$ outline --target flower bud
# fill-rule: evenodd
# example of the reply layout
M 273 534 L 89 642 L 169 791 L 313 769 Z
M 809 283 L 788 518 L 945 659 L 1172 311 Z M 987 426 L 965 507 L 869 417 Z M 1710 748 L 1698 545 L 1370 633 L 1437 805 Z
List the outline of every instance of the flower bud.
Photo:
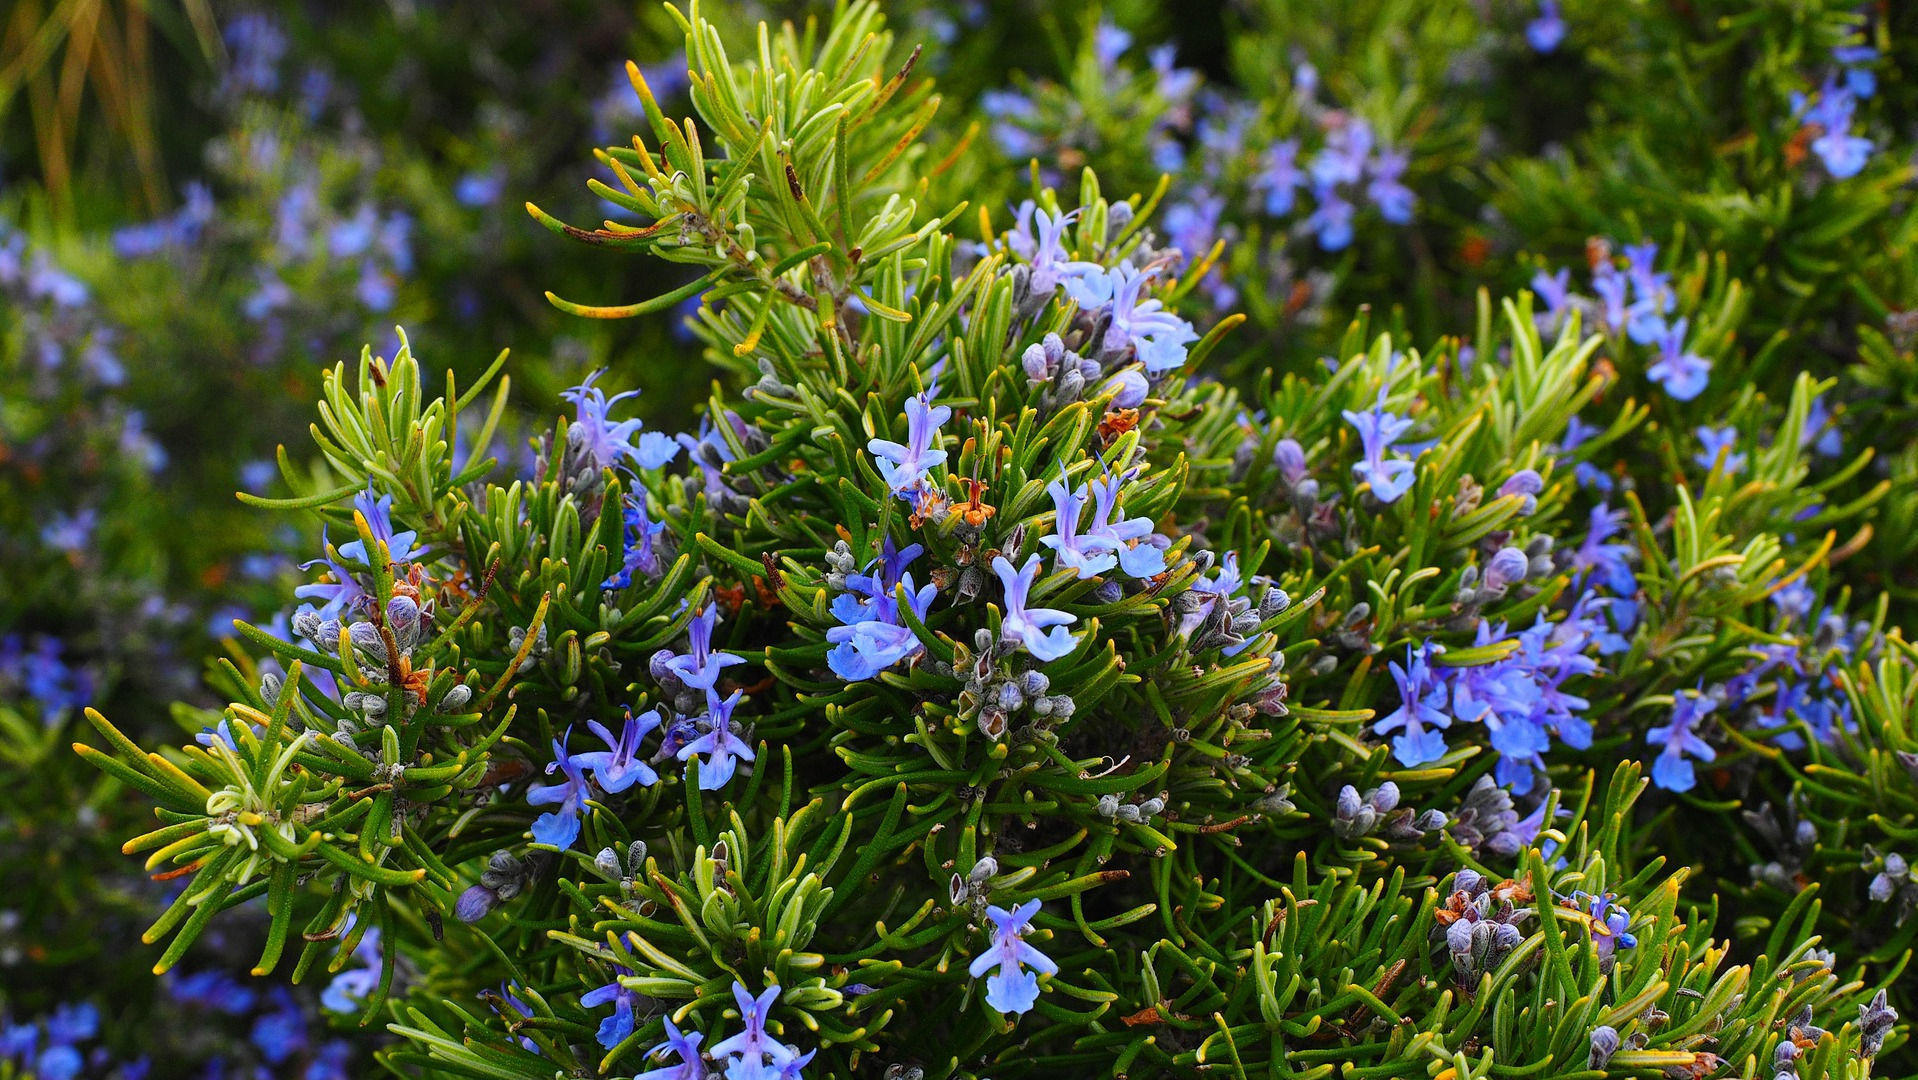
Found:
M 1588 1068 L 1594 1070 L 1605 1070 L 1608 1066 L 1612 1056 L 1619 1049 L 1620 1039 L 1617 1031 L 1609 1025 L 1600 1025 L 1591 1032 L 1588 1059 Z
M 1515 547 L 1508 546 L 1500 549 L 1487 564 L 1483 576 L 1487 588 L 1501 590 L 1526 579 L 1529 568 L 1529 561 L 1524 552 Z
M 1101 394 L 1112 394 L 1112 408 L 1121 409 L 1139 408 L 1149 396 L 1150 385 L 1143 372 L 1133 368 L 1127 368 L 1114 375 L 1101 387 Z
M 455 915 L 460 922 L 471 924 L 480 921 L 497 905 L 498 899 L 493 891 L 482 885 L 473 885 L 463 892 L 456 902 Z

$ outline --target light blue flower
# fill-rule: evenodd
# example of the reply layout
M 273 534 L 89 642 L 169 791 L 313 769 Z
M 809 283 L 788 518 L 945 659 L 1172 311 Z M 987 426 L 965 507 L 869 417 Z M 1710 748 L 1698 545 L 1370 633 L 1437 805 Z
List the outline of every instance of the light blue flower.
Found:
M 987 982 L 986 1003 L 1002 1014 L 1021 1014 L 1031 1009 L 1039 995 L 1038 974 L 1057 974 L 1058 965 L 1025 940 L 1023 936 L 1031 930 L 1030 922 L 1041 909 L 1041 901 L 1034 898 L 1010 911 L 994 905 L 988 905 L 987 914 L 993 925 L 992 941 L 988 949 L 972 960 L 967 971 L 974 979 L 993 971 Z
M 1042 559 L 1034 552 L 1018 570 L 1002 555 L 994 557 L 992 568 L 1004 585 L 1006 610 L 1001 626 L 1001 635 L 1005 641 L 1023 646 L 1036 660 L 1047 662 L 1064 657 L 1077 646 L 1078 639 L 1064 628 L 1076 621 L 1076 616 L 1056 609 L 1027 607 L 1029 592 L 1040 571 Z

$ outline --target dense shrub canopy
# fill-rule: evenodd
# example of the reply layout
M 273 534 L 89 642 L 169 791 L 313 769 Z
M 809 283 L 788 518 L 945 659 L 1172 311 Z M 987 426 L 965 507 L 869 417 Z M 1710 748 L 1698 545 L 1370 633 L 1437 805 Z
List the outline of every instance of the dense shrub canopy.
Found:
M 439 14 L 353 42 L 322 13 L 228 13 L 225 64 L 198 108 L 220 129 L 177 209 L 101 236 L 75 208 L 109 198 L 49 166 L 1 238 L 5 553 L 0 860 L 34 886 L 3 913 L 0 1077 L 187 1075 L 744 1078 L 813 1076 L 1860 1077 L 1906 1073 L 1918 892 L 1918 651 L 1902 637 L 1913 592 L 1912 102 L 1902 13 L 1818 5 L 1303 5 L 1271 0 L 1226 12 L 1227 49 L 1167 8 L 1022 18 L 1057 53 L 1014 75 L 1016 20 L 987 6 L 841 4 L 828 16 L 765 24 L 697 5 L 648 14 L 616 95 L 581 104 L 541 75 L 588 63 L 578 41 L 518 53 L 512 15 L 481 20 L 465 60 L 435 50 Z M 599 143 L 582 197 L 541 154 L 563 109 Z M 159 994 L 107 942 L 137 918 Z M 74 65 L 116 61 L 48 15 Z M 418 145 L 434 110 L 461 117 L 450 146 Z M 410 327 L 342 358 L 374 319 Z

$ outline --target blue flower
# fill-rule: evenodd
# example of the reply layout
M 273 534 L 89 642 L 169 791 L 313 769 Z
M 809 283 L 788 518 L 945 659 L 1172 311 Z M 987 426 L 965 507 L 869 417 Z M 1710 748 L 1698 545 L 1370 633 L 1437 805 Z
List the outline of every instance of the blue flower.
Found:
M 77 1048 L 67 1045 L 53 1045 L 41 1053 L 35 1063 L 35 1072 L 38 1080 L 76 1080 L 84 1066 L 84 1058 Z
M 1628 337 L 1638 345 L 1652 345 L 1667 328 L 1663 316 L 1671 311 L 1677 300 L 1669 286 L 1670 275 L 1655 270 L 1658 246 L 1650 241 L 1636 245 L 1627 245 L 1624 250 L 1627 261 L 1626 279 L 1631 285 L 1634 299 L 1626 314 Z
M 1118 503 L 1122 477 L 1109 472 L 1089 486 L 1096 507 L 1085 535 L 1090 539 L 1104 544 L 1117 554 L 1120 569 L 1132 578 L 1149 578 L 1162 573 L 1166 567 L 1164 552 L 1156 538 L 1151 520 L 1144 517 L 1125 519 Z
M 1698 426 L 1694 433 L 1703 448 L 1692 459 L 1702 468 L 1712 472 L 1722 467 L 1726 475 L 1736 475 L 1745 469 L 1747 461 L 1746 455 L 1734 452 L 1738 436 L 1737 429 L 1729 426 L 1717 428 Z
M 554 760 L 546 765 L 545 772 L 550 775 L 557 769 L 563 777 L 559 783 L 532 787 L 526 792 L 527 803 L 535 806 L 556 805 L 556 809 L 540 815 L 530 828 L 534 841 L 564 850 L 570 848 L 577 838 L 580 830 L 579 815 L 590 792 L 584 770 L 579 758 L 568 753 L 566 743 L 570 738 L 570 729 L 562 740 L 553 740 Z
M 653 432 L 641 435 L 642 420 L 629 419 L 615 423 L 608 418 L 611 406 L 639 394 L 635 389 L 609 397 L 592 383 L 603 373 L 603 369 L 591 374 L 579 385 L 562 392 L 561 397 L 576 404 L 576 417 L 567 434 L 569 444 L 582 452 L 596 468 L 636 465 L 641 468 L 656 468 L 669 463 L 678 453 L 680 446 L 664 434 Z
M 1834 178 L 1847 179 L 1862 171 L 1874 147 L 1869 139 L 1849 134 L 1857 101 L 1850 90 L 1828 77 L 1805 116 L 1805 122 L 1821 129 L 1820 133 L 1811 143 L 1811 150 L 1818 155 Z M 1795 107 L 1803 109 L 1803 100 L 1799 97 Z
M 84 1001 L 79 1003 L 58 1006 L 46 1021 L 47 1038 L 53 1043 L 69 1045 L 94 1038 L 99 1033 L 100 1019 L 98 1008 L 92 1003 Z
M 1259 172 L 1252 179 L 1253 190 L 1264 192 L 1266 214 L 1278 218 L 1290 213 L 1294 207 L 1297 192 L 1306 182 L 1305 174 L 1297 165 L 1299 145 L 1296 139 L 1285 139 L 1272 144 L 1266 152 Z
M 1826 456 L 1839 456 L 1843 451 L 1843 439 L 1829 407 L 1825 402 L 1823 394 L 1818 394 L 1811 398 L 1800 438 L 1800 448 L 1811 446 L 1820 454 Z
M 1647 734 L 1647 744 L 1661 749 L 1651 771 L 1652 779 L 1661 788 L 1675 792 L 1689 791 L 1695 784 L 1695 773 L 1691 758 L 1709 762 L 1715 759 L 1715 750 L 1692 730 L 1698 720 L 1716 709 L 1716 700 L 1697 691 L 1687 691 L 1676 697 L 1670 723 L 1650 730 Z
M 679 446 L 686 448 L 692 462 L 702 471 L 703 491 L 709 504 L 719 510 L 740 510 L 746 503 L 745 497 L 729 484 L 724 466 L 736 460 L 737 454 L 708 416 L 701 420 L 697 437 L 683 432 L 675 437 Z M 737 435 L 745 431 L 744 423 L 736 414 L 728 412 L 724 418 Z M 670 454 L 662 460 L 670 460 Z
M 649 710 L 636 716 L 628 710 L 620 734 L 616 739 L 607 728 L 596 720 L 589 721 L 588 728 L 612 749 L 605 751 L 596 751 L 572 755 L 576 764 L 592 772 L 594 779 L 606 793 L 618 794 L 636 785 L 650 786 L 658 780 L 657 775 L 650 765 L 638 757 L 640 744 L 646 735 L 660 726 L 661 716 L 657 710 Z
M 1333 129 L 1329 135 L 1325 145 L 1315 157 L 1309 167 L 1315 186 L 1321 190 L 1329 190 L 1336 184 L 1356 184 L 1361 180 L 1366 162 L 1375 143 L 1370 125 L 1361 120 L 1352 119 Z
M 1616 948 L 1634 949 L 1638 941 L 1628 930 L 1630 915 L 1616 900 L 1614 894 L 1608 893 L 1594 896 L 1583 892 L 1575 892 L 1572 903 L 1589 917 L 1586 925 L 1592 937 L 1602 964 L 1610 964 Z
M 1384 735 L 1394 731 L 1402 732 L 1393 739 L 1394 755 L 1402 765 L 1413 767 L 1442 758 L 1448 749 L 1440 729 L 1450 728 L 1452 718 L 1447 711 L 1449 702 L 1446 688 L 1432 671 L 1429 663 L 1430 643 L 1415 649 L 1408 645 L 1406 666 L 1393 661 L 1389 667 L 1400 694 L 1400 707 L 1373 725 L 1374 734 Z
M 354 508 L 358 515 L 365 520 L 372 536 L 386 547 L 392 562 L 401 563 L 414 561 L 426 554 L 426 549 L 413 547 L 417 534 L 414 530 L 395 531 L 391 515 L 392 495 L 379 495 L 371 485 L 354 496 Z M 371 564 L 372 560 L 362 540 L 356 539 L 339 546 L 339 553 L 354 560 Z
M 1345 409 L 1341 415 L 1359 432 L 1364 460 L 1353 465 L 1353 474 L 1370 485 L 1373 496 L 1381 503 L 1390 504 L 1401 498 L 1417 479 L 1414 460 L 1399 458 L 1386 459 L 1385 455 L 1412 426 L 1412 421 L 1385 411 L 1386 390 L 1382 386 L 1374 409 L 1363 413 Z
M 970 963 L 968 971 L 974 979 L 994 970 L 987 980 L 986 1003 L 1001 1014 L 1021 1014 L 1031 1009 L 1039 995 L 1038 974 L 1057 974 L 1058 965 L 1022 938 L 1031 930 L 1030 922 L 1041 908 L 1041 900 L 1033 899 L 1010 911 L 994 905 L 988 905 L 987 914 L 994 925 L 991 945 Z
M 1146 290 L 1157 270 L 1142 271 L 1124 263 L 1109 270 L 1080 262 L 1078 275 L 1065 281 L 1067 292 L 1087 314 L 1109 310 L 1111 317 L 1098 346 L 1106 354 L 1117 355 L 1130 345 L 1149 376 L 1156 376 L 1185 365 L 1188 345 L 1199 338 L 1190 323 L 1164 309 L 1162 301 L 1146 296 Z
M 905 411 L 908 423 L 908 443 L 904 444 L 877 438 L 868 441 L 868 451 L 874 455 L 879 472 L 893 493 L 908 497 L 927 487 L 927 471 L 946 462 L 947 452 L 936 447 L 940 428 L 951 416 L 950 407 L 931 405 L 936 387 L 906 400 Z
M 1102 21 L 1096 28 L 1093 40 L 1093 52 L 1101 70 L 1110 70 L 1131 44 L 1133 35 L 1109 21 Z
M 1401 181 L 1410 159 L 1406 151 L 1381 149 L 1374 157 L 1370 166 L 1371 179 L 1366 187 L 1367 195 L 1378 208 L 1382 217 L 1389 223 L 1403 225 L 1411 222 L 1416 196 Z
M 636 1009 L 639 994 L 619 981 L 618 974 L 633 974 L 625 968 L 616 968 L 616 977 L 611 981 L 583 995 L 580 1000 L 581 1007 L 593 1009 L 612 1002 L 615 1012 L 603 1019 L 597 1030 L 596 1039 L 603 1048 L 610 1050 L 632 1034 L 636 1027 Z
M 631 586 L 635 571 L 654 581 L 660 577 L 664 569 L 655 546 L 656 538 L 665 530 L 665 522 L 653 522 L 648 514 L 647 495 L 643 489 L 628 493 L 624 498 L 623 521 L 624 548 L 621 568 L 601 583 L 603 590 L 617 590 Z
M 1833 48 L 1832 59 L 1840 65 L 1844 75 L 1846 90 L 1859 99 L 1868 99 L 1874 95 L 1877 87 L 1875 72 L 1868 66 L 1878 60 L 1879 52 L 1875 47 L 1868 45 L 1852 45 Z
M 1524 33 L 1530 47 L 1538 53 L 1547 54 L 1554 52 L 1562 42 L 1567 31 L 1556 0 L 1540 0 L 1538 15 L 1526 25 Z
M 836 646 L 827 657 L 833 672 L 848 681 L 862 681 L 923 651 L 923 646 L 907 624 L 897 599 L 897 590 L 903 585 L 912 614 L 923 623 L 938 589 L 934 583 L 915 589 L 913 578 L 904 568 L 924 550 L 919 544 L 911 545 L 902 551 L 896 549 L 890 536 L 886 538 L 877 574 L 847 575 L 847 591 L 834 599 L 833 612 L 844 625 L 827 630 L 827 640 Z
M 1632 544 L 1621 542 L 1608 542 L 1608 538 L 1623 531 L 1626 515 L 1624 511 L 1611 511 L 1606 503 L 1600 502 L 1589 513 L 1587 535 L 1570 558 L 1576 585 L 1589 579 L 1604 587 L 1616 596 L 1629 597 L 1637 592 L 1636 579 L 1628 560 L 1637 551 Z
M 1064 628 L 1077 621 L 1075 616 L 1057 609 L 1027 607 L 1029 592 L 1040 571 L 1041 557 L 1036 553 L 1029 556 L 1023 566 L 1016 570 L 1004 555 L 996 556 L 991 566 L 1004 585 L 1006 610 L 1001 626 L 1002 640 L 1023 646 L 1036 660 L 1047 662 L 1064 657 L 1077 646 L 1078 639 Z
M 1305 232 L 1316 232 L 1320 248 L 1329 252 L 1340 251 L 1350 245 L 1353 237 L 1354 206 L 1331 185 L 1322 183 L 1314 185 L 1313 193 L 1316 204 L 1312 213 L 1300 226 Z
M 339 1013 L 358 1012 L 362 1001 L 374 993 L 380 983 L 382 963 L 380 948 L 380 931 L 376 928 L 367 928 L 351 956 L 360 966 L 345 969 L 334 975 L 321 997 L 321 1005 L 328 1010 Z
M 682 1033 L 673 1022 L 669 1014 L 662 1017 L 666 1038 L 664 1042 L 648 1051 L 646 1058 L 660 1057 L 669 1053 L 679 1057 L 678 1063 L 637 1074 L 632 1080 L 705 1080 L 707 1072 L 699 1046 L 704 1037 L 700 1032 Z
M 706 691 L 709 712 L 701 719 L 706 731 L 677 750 L 677 759 L 684 762 L 703 754 L 707 756 L 701 764 L 699 772 L 699 786 L 701 790 L 715 790 L 725 785 L 734 775 L 738 760 L 754 761 L 755 751 L 734 733 L 730 716 L 744 695 L 738 690 L 722 701 L 712 689 Z
M 307 1048 L 307 1032 L 305 1016 L 298 1003 L 284 987 L 275 987 L 274 1009 L 259 1016 L 252 1026 L 249 1038 L 269 1064 L 278 1065 Z
M 679 655 L 663 649 L 652 663 L 672 674 L 689 688 L 713 690 L 725 668 L 746 663 L 744 658 L 712 650 L 710 637 L 718 619 L 717 608 L 709 604 L 692 618 L 688 626 L 689 652 Z
M 733 992 L 744 1029 L 711 1047 L 710 1054 L 714 1058 L 730 1057 L 726 1072 L 730 1080 L 765 1077 L 769 1080 L 778 1077 L 778 1069 L 798 1057 L 793 1049 L 770 1035 L 765 1028 L 771 1007 L 778 1000 L 781 990 L 777 984 L 770 985 L 756 999 L 740 982 L 734 981 Z
M 353 1053 L 353 1044 L 343 1039 L 333 1039 L 324 1044 L 311 1060 L 304 1074 L 304 1080 L 350 1080 L 349 1066 Z
M 1107 549 L 1107 545 L 1097 538 L 1081 537 L 1078 531 L 1079 521 L 1088 500 L 1086 487 L 1073 491 L 1063 478 L 1051 482 L 1047 488 L 1055 503 L 1055 533 L 1042 538 L 1041 542 L 1055 551 L 1055 567 L 1073 570 L 1080 579 L 1091 578 L 1115 566 L 1118 558 Z
M 1656 340 L 1659 347 L 1659 359 L 1645 370 L 1647 375 L 1679 401 L 1692 401 L 1711 381 L 1711 362 L 1695 353 L 1688 353 L 1684 340 L 1687 319 L 1679 318 Z
M 506 177 L 503 169 L 495 168 L 490 170 L 468 172 L 459 179 L 454 188 L 455 199 L 464 206 L 477 208 L 489 206 L 497 202 L 503 192 Z
M 240 1015 L 253 1010 L 256 996 L 254 990 L 225 972 L 216 969 L 189 974 L 168 976 L 166 984 L 170 996 L 175 1002 L 209 1008 L 232 1015 Z
M 1027 261 L 1030 267 L 1029 286 L 1034 295 L 1048 299 L 1055 293 L 1071 269 L 1072 261 L 1064 245 L 1065 228 L 1077 217 L 1078 211 L 1053 213 L 1039 207 L 1031 200 L 1024 200 L 1016 209 L 1014 226 L 1004 235 L 1008 247 Z

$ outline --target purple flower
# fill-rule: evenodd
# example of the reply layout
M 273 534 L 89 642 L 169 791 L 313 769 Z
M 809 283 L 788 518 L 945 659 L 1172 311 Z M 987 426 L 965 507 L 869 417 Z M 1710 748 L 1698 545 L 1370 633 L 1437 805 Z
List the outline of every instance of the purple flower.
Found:
M 594 1009 L 609 1003 L 614 1004 L 614 1012 L 602 1020 L 596 1034 L 597 1041 L 605 1049 L 611 1050 L 632 1034 L 636 1027 L 636 1008 L 639 998 L 637 992 L 627 987 L 619 980 L 618 975 L 633 974 L 625 968 L 615 968 L 615 979 L 581 996 L 580 1003 L 583 1008 Z
M 1029 924 L 1041 908 L 1041 900 L 1033 899 L 1010 911 L 994 905 L 988 905 L 987 914 L 994 925 L 991 946 L 970 962 L 968 972 L 974 979 L 997 969 L 987 980 L 986 1003 L 1001 1014 L 1021 1014 L 1031 1009 L 1039 995 L 1038 974 L 1057 974 L 1058 965 L 1022 938 L 1031 928 Z
M 1406 666 L 1393 661 L 1389 667 L 1400 694 L 1400 707 L 1373 726 L 1374 734 L 1384 735 L 1394 731 L 1401 732 L 1393 740 L 1394 756 L 1402 765 L 1413 767 L 1442 758 L 1448 749 L 1440 729 L 1449 728 L 1453 719 L 1448 713 L 1448 693 L 1429 665 L 1430 643 L 1415 649 L 1408 645 Z
M 711 636 L 718 618 L 717 608 L 709 604 L 691 619 L 688 626 L 689 651 L 685 654 L 675 654 L 663 649 L 664 660 L 654 659 L 655 666 L 662 666 L 689 688 L 713 690 L 725 668 L 746 663 L 744 658 L 721 652 L 715 652 L 711 647 Z
M 564 850 L 570 848 L 577 838 L 580 829 L 579 816 L 589 792 L 587 780 L 581 761 L 567 751 L 565 743 L 570 740 L 570 730 L 563 739 L 553 741 L 554 760 L 546 765 L 545 772 L 550 775 L 557 770 L 562 774 L 562 780 L 556 784 L 531 787 L 526 794 L 527 802 L 535 806 L 556 805 L 556 809 L 540 815 L 530 828 L 534 841 Z
M 908 423 L 908 442 L 904 444 L 877 438 L 869 440 L 868 451 L 875 456 L 877 468 L 893 493 L 908 497 L 927 487 L 927 471 L 946 462 L 947 452 L 936 447 L 940 428 L 951 416 L 950 407 L 931 405 L 936 387 L 906 400 L 905 411 Z
M 1707 387 L 1712 361 L 1686 351 L 1685 338 L 1688 328 L 1688 319 L 1680 318 L 1656 339 L 1660 358 L 1647 369 L 1647 375 L 1662 385 L 1668 394 L 1678 401 L 1691 401 Z
M 1077 620 L 1075 616 L 1055 609 L 1027 607 L 1029 591 L 1040 571 L 1041 557 L 1036 553 L 1029 556 L 1023 566 L 1016 570 L 1003 554 L 995 557 L 992 566 L 1004 585 L 1006 610 L 1001 626 L 1002 640 L 1023 646 L 1035 659 L 1046 662 L 1061 658 L 1073 650 L 1079 641 L 1064 628 Z
M 1682 692 L 1676 699 L 1670 723 L 1650 730 L 1647 734 L 1648 744 L 1661 749 L 1651 771 L 1653 781 L 1660 787 L 1673 792 L 1689 791 L 1696 783 L 1693 764 L 1688 758 L 1709 762 L 1715 759 L 1715 750 L 1692 730 L 1698 720 L 1716 709 L 1716 701 L 1698 691 Z
M 1729 426 L 1717 428 L 1698 426 L 1694 433 L 1703 448 L 1694 457 L 1694 462 L 1708 471 L 1714 471 L 1721 467 L 1727 475 L 1735 475 L 1745 470 L 1747 460 L 1746 455 L 1734 452 L 1738 436 L 1737 429 Z
M 770 1009 L 778 999 L 781 991 L 777 984 L 770 985 L 756 999 L 736 980 L 732 989 L 744 1029 L 711 1047 L 712 1058 L 731 1057 L 726 1070 L 729 1080 L 764 1077 L 768 1080 L 777 1076 L 778 1069 L 796 1058 L 795 1050 L 768 1034 L 766 1027 Z
M 629 390 L 609 398 L 592 383 L 603 373 L 603 369 L 591 373 L 580 385 L 561 392 L 561 397 L 576 404 L 576 417 L 567 434 L 568 444 L 582 453 L 595 469 L 636 465 L 641 468 L 655 468 L 669 463 L 678 453 L 679 445 L 666 435 L 656 432 L 640 434 L 643 422 L 635 418 L 614 423 L 609 416 L 611 406 L 639 394 L 637 390 Z
M 638 756 L 641 741 L 662 723 L 658 710 L 649 710 L 636 716 L 628 710 L 620 734 L 616 739 L 606 727 L 596 720 L 589 721 L 588 726 L 611 749 L 573 755 L 573 762 L 593 773 L 593 778 L 605 792 L 615 794 L 625 791 L 634 785 L 649 786 L 658 781 L 655 771 Z
M 1547 54 L 1554 52 L 1562 42 L 1566 32 L 1566 28 L 1558 7 L 1556 0 L 1540 0 L 1538 15 L 1526 25 L 1524 33 L 1530 47 L 1538 53 Z
M 715 790 L 725 785 L 734 776 L 738 760 L 755 761 L 755 751 L 734 732 L 731 721 L 732 713 L 744 695 L 741 690 L 722 700 L 710 687 L 706 692 L 709 712 L 701 720 L 705 732 L 677 750 L 676 758 L 684 763 L 705 754 L 699 770 L 699 786 L 701 790 Z
M 1092 264 L 1078 263 L 1076 276 L 1066 279 L 1066 291 L 1086 313 L 1107 309 L 1112 317 L 1100 340 L 1100 349 L 1115 356 L 1130 344 L 1148 375 L 1154 377 L 1184 365 L 1188 344 L 1199 339 L 1191 324 L 1166 310 L 1160 299 L 1147 297 L 1145 290 L 1157 271 L 1140 271 L 1125 263 L 1106 271 Z
M 1118 503 L 1122 478 L 1109 472 L 1089 486 L 1096 506 L 1085 537 L 1102 544 L 1117 555 L 1120 570 L 1132 578 L 1150 578 L 1165 570 L 1164 551 L 1154 539 L 1154 529 L 1150 519 L 1143 517 L 1125 519 Z
M 1401 498 L 1417 479 L 1415 461 L 1401 458 L 1386 459 L 1385 455 L 1412 426 L 1411 421 L 1385 411 L 1386 392 L 1382 386 L 1373 410 L 1363 413 L 1345 410 L 1342 415 L 1360 434 L 1364 460 L 1353 465 L 1354 475 L 1370 485 L 1373 496 L 1381 503 L 1390 504 Z
M 705 1080 L 707 1070 L 698 1046 L 704 1037 L 700 1032 L 682 1033 L 673 1022 L 669 1014 L 662 1017 L 666 1036 L 665 1041 L 649 1051 L 646 1058 L 661 1057 L 669 1053 L 679 1057 L 678 1063 L 646 1071 L 635 1076 L 632 1080 Z

